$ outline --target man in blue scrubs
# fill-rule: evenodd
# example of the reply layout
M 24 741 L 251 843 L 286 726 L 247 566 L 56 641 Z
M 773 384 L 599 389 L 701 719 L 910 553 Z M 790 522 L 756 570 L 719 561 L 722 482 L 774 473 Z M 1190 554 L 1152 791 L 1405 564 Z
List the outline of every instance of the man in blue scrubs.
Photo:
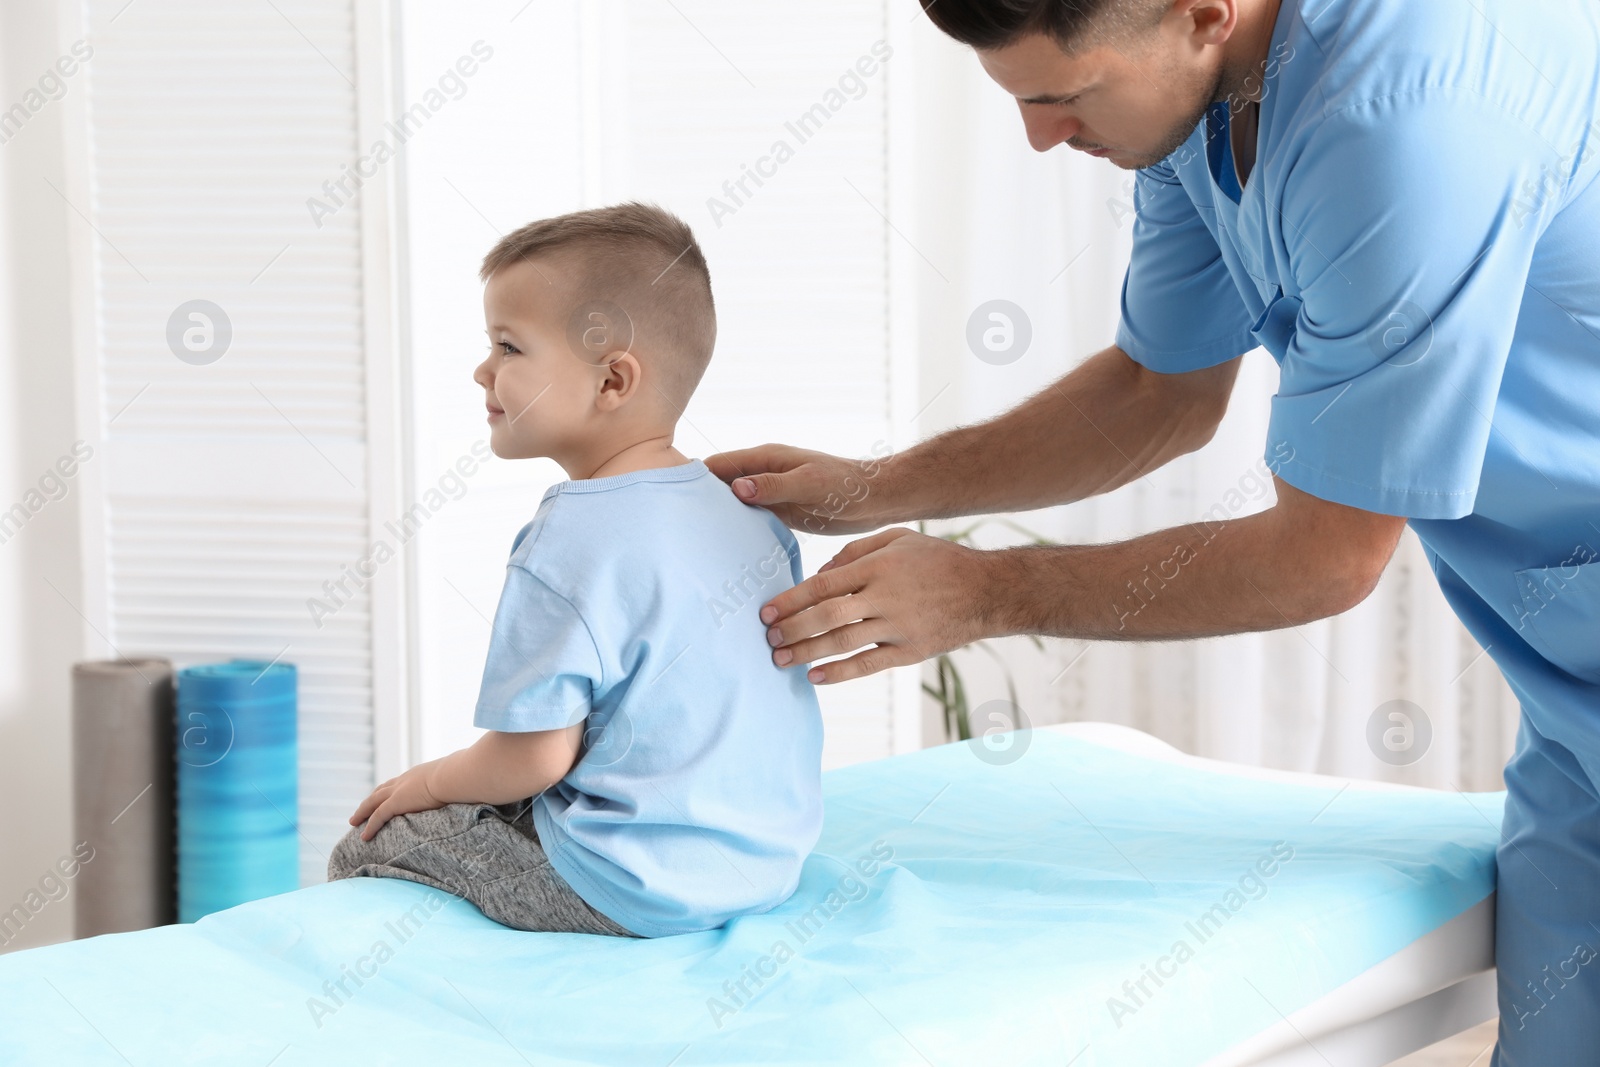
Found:
M 743 500 L 769 507 L 793 526 L 848 534 L 902 521 L 1049 506 L 1107 491 L 1207 442 L 1225 409 L 1242 352 L 1264 345 L 1282 369 L 1264 451 L 1276 476 L 1277 504 L 1262 515 L 1171 529 L 1118 544 L 978 552 L 896 528 L 848 545 L 821 573 L 762 608 L 779 665 L 857 653 L 811 669 L 812 681 L 830 683 L 917 661 L 985 636 L 1026 633 L 1109 639 L 1168 639 L 1293 626 L 1348 609 L 1369 594 L 1407 521 L 1421 540 L 1447 599 L 1508 679 L 1523 705 L 1499 860 L 1497 935 L 1501 1020 L 1495 1064 L 1528 1067 L 1600 1063 L 1600 180 L 1600 18 L 1593 0 L 938 0 L 925 11 L 1017 99 L 1030 143 L 1041 152 L 1063 143 L 1136 172 L 1134 243 L 1115 344 L 1009 413 L 867 464 L 774 444 L 707 460 Z

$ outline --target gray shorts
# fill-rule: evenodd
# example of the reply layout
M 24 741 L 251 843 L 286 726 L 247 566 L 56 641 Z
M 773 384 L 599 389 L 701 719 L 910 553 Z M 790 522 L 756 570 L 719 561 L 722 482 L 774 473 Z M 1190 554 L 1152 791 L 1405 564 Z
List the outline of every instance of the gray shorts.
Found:
M 450 804 L 438 809 L 399 815 L 388 821 L 370 841 L 360 839 L 361 826 L 351 830 L 335 847 L 329 859 L 328 880 L 362 876 L 400 878 L 439 888 L 474 904 L 490 919 L 519 930 L 636 936 L 586 903 L 553 869 L 534 830 L 530 798 L 513 804 Z

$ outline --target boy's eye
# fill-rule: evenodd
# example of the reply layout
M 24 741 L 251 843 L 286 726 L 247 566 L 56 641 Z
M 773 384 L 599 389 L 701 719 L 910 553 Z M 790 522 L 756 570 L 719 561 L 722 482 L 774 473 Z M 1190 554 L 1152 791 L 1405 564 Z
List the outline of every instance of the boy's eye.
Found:
M 496 342 L 503 355 L 508 355 L 517 354 L 519 350 L 513 345 L 508 342 L 502 341 Z

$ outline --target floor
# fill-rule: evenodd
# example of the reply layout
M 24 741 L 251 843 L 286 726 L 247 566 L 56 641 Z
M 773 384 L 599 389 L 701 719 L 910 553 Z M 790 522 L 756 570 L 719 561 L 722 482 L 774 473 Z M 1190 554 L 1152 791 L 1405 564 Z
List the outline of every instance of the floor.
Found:
M 1497 1020 L 1491 1020 L 1486 1023 L 1396 1061 L 1389 1067 L 1488 1067 L 1496 1032 Z

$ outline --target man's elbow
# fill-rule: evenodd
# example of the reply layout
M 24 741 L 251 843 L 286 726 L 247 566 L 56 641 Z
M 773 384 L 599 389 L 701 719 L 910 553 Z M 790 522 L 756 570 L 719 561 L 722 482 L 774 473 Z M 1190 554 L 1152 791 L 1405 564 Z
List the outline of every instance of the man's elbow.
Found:
M 1305 583 L 1305 595 L 1300 605 L 1301 622 L 1310 622 L 1342 614 L 1358 606 L 1372 594 L 1381 578 L 1393 553 L 1394 543 L 1385 544 L 1381 542 L 1364 545 L 1344 545 L 1325 553 L 1314 569 L 1315 580 Z
M 1184 454 L 1189 454 L 1200 450 L 1212 441 L 1227 411 L 1227 404 L 1225 400 L 1219 404 L 1214 403 L 1208 407 L 1202 407 L 1193 419 L 1188 436 L 1184 444 Z
M 1320 499 L 1303 492 L 1275 475 L 1274 480 L 1278 502 L 1271 512 L 1274 528 L 1272 554 L 1278 563 L 1279 583 L 1297 591 L 1293 624 L 1331 617 L 1356 607 L 1373 592 L 1395 551 L 1407 521 L 1404 517 L 1372 512 Z
M 1213 439 L 1227 411 L 1242 358 L 1200 370 L 1176 374 L 1167 374 L 1151 371 L 1127 357 L 1129 367 L 1138 377 L 1143 389 L 1157 400 L 1149 408 L 1167 412 L 1167 424 L 1176 454 L 1187 454 L 1199 450 Z
M 1338 568 L 1330 581 L 1328 616 L 1341 614 L 1354 608 L 1367 599 L 1375 589 L 1387 565 L 1389 554 L 1367 553 L 1346 561 Z

